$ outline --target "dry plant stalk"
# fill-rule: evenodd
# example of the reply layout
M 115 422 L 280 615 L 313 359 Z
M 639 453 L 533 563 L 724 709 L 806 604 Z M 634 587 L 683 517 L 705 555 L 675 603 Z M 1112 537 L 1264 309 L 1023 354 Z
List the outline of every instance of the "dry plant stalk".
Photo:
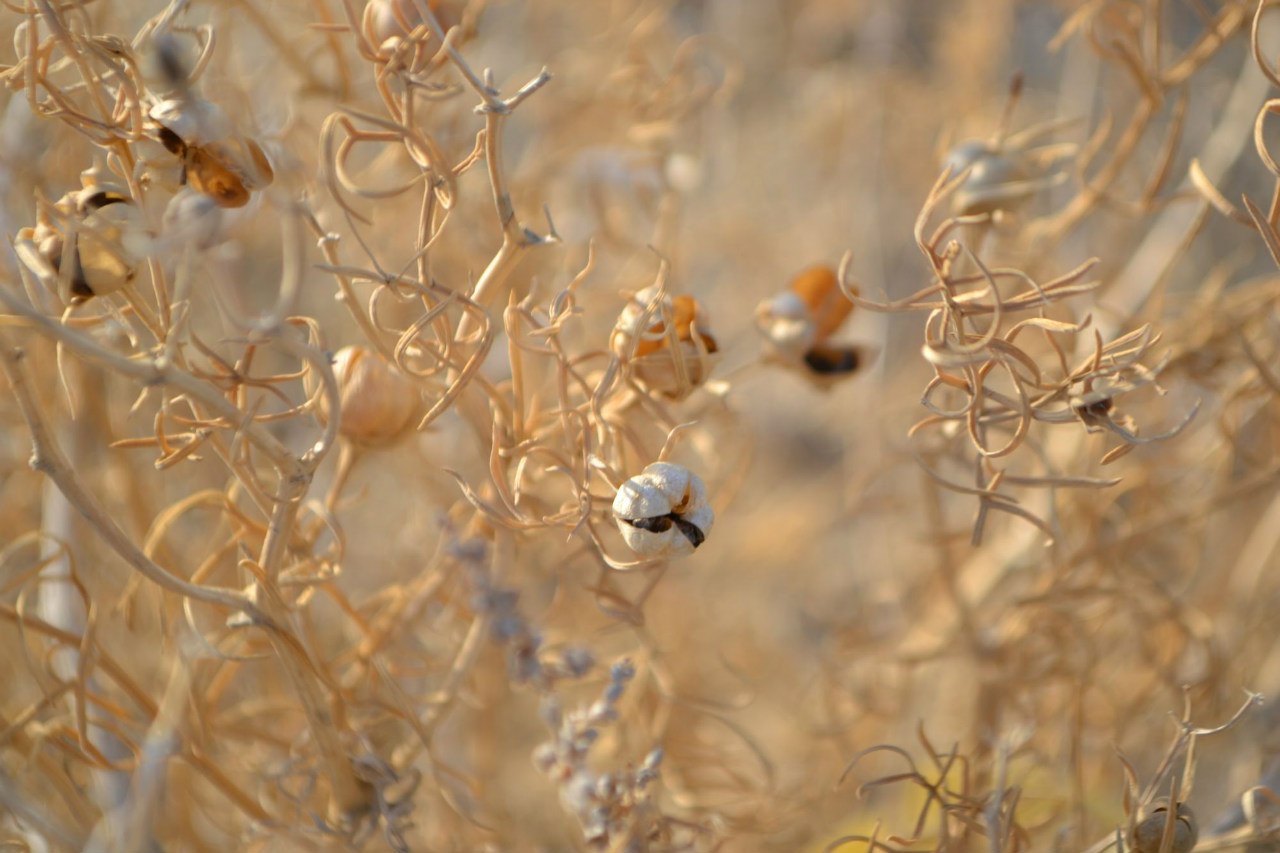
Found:
M 1273 842 L 1280 832 L 1280 790 L 1251 709 L 1280 672 L 1272 626 L 1279 527 L 1280 173 L 1268 132 L 1280 104 L 1272 5 L 1260 0 L 1027 3 L 1058 30 L 1003 94 L 1000 37 L 1034 33 L 1013 2 L 974 0 L 924 15 L 910 3 L 572 3 L 565 0 L 310 0 L 294 3 L 7 0 L 0 144 L 0 218 L 13 249 L 0 264 L 0 527 L 0 849 L 219 849 L 948 850 L 1188 853 Z M 995 113 L 995 132 L 947 146 L 931 185 L 919 185 L 921 139 Z M 917 326 L 919 354 L 868 336 L 871 311 Z M 1182 702 L 1172 741 L 1151 721 Z M 867 203 L 878 229 L 852 227 L 850 209 Z M 880 173 L 883 189 L 851 189 L 845 177 Z M 838 270 L 821 262 L 854 239 Z

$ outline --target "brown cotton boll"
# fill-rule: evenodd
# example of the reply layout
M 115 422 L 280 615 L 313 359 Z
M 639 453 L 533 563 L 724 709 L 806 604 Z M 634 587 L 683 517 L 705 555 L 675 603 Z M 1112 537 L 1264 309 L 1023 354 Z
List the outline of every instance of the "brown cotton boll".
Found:
M 650 305 L 660 295 L 657 285 L 644 288 L 633 295 L 620 312 L 610 337 L 610 346 L 614 353 L 621 357 L 643 355 L 656 350 L 665 336 L 665 326 L 662 319 L 664 312 L 671 313 L 671 298 L 664 293 L 650 311 Z
M 700 303 L 690 295 L 678 295 L 671 300 L 672 322 L 676 338 L 674 345 L 665 333 L 659 342 L 646 341 L 645 352 L 637 355 L 632 364 L 636 377 L 647 386 L 668 397 L 682 399 L 707 380 L 715 361 L 711 356 L 717 352 L 718 346 L 713 336 L 707 331 L 708 319 Z
M 633 360 L 631 364 L 635 377 L 647 387 L 673 400 L 684 399 L 695 389 L 705 383 L 717 361 L 711 356 L 715 349 L 701 348 L 691 340 L 678 342 L 674 348 L 667 346 Z
M 363 346 L 348 346 L 335 353 L 333 367 L 340 394 L 340 409 L 339 434 L 357 445 L 377 446 L 389 443 L 401 436 L 411 425 L 419 411 L 420 397 L 415 384 L 394 366 L 377 353 Z M 322 395 L 319 412 L 322 421 L 328 422 L 328 398 Z
M 252 191 L 270 185 L 274 179 L 274 171 L 266 154 L 256 141 L 234 133 L 229 119 L 217 105 L 194 97 L 169 99 L 150 109 L 151 135 L 182 161 L 183 183 L 213 199 L 222 208 L 237 208 L 248 204 Z
M 712 357 L 718 350 L 718 344 L 709 330 L 709 319 L 700 302 L 690 295 L 662 296 L 649 312 L 649 307 L 659 295 L 658 286 L 650 286 L 636 293 L 623 308 L 611 334 L 610 345 L 615 355 L 627 359 L 635 378 L 652 390 L 673 399 L 682 399 L 706 381 L 715 362 Z M 668 321 L 674 334 L 668 332 Z
M 840 327 L 852 311 L 853 304 L 840 289 L 837 272 L 829 266 L 820 265 L 807 268 L 793 279 L 789 289 L 807 305 L 814 323 L 814 343 L 822 343 Z
M 211 197 L 220 206 L 230 208 L 241 207 L 248 203 L 251 193 L 239 176 L 211 149 L 189 148 L 186 163 L 186 176 L 188 184 L 195 190 Z
M 816 375 L 825 376 L 837 376 L 854 372 L 864 365 L 867 359 L 862 347 L 853 346 L 839 346 L 817 345 L 804 354 L 804 361 L 808 369 Z
M 765 342 L 767 360 L 803 370 L 813 380 L 823 382 L 854 373 L 867 361 L 865 348 L 831 342 L 830 337 L 839 330 L 852 312 L 853 304 L 840 285 L 838 273 L 829 266 L 815 265 L 802 271 L 793 278 L 787 289 L 761 302 L 754 313 L 757 327 Z
M 854 306 L 841 290 L 837 272 L 824 264 L 806 268 L 794 277 L 786 290 L 760 303 L 756 310 L 756 323 L 773 356 L 784 362 L 799 362 L 812 348 L 823 344 L 846 321 Z
M 250 199 L 252 190 L 267 186 L 273 179 L 274 173 L 263 151 L 254 141 L 244 138 L 238 138 L 219 143 L 211 143 L 202 147 L 187 146 L 184 156 L 184 165 L 187 182 L 195 190 L 209 195 L 219 206 L 229 208 L 243 207 Z
M 1152 803 L 1146 817 L 1135 825 L 1129 844 L 1135 853 L 1161 853 L 1162 841 L 1168 853 L 1191 853 L 1198 838 L 1197 822 L 1192 811 L 1185 803 L 1178 803 L 1170 826 L 1168 800 L 1161 799 Z M 1165 843 L 1165 831 L 1172 833 L 1170 839 Z

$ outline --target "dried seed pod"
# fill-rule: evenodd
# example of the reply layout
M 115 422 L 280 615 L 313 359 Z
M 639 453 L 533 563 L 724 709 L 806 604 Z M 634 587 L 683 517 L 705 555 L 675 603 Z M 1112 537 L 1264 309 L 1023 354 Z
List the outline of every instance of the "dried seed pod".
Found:
M 755 312 L 757 327 L 765 339 L 768 359 L 790 366 L 802 367 L 813 377 L 835 377 L 855 372 L 865 360 L 861 348 L 830 343 L 828 338 L 837 331 L 852 311 L 853 305 L 840 289 L 837 272 L 828 266 L 818 265 L 804 270 L 793 279 L 788 289 L 760 303 Z
M 254 140 L 233 133 L 228 119 L 216 105 L 192 97 L 161 101 L 150 110 L 153 136 L 171 152 L 181 158 L 183 166 L 183 182 L 214 199 L 220 207 L 234 208 L 247 205 L 252 191 L 269 185 L 274 178 L 274 172 L 263 150 Z
M 364 446 L 375 446 L 389 443 L 403 434 L 413 421 L 419 409 L 420 397 L 413 382 L 377 353 L 364 346 L 346 346 L 333 357 L 333 367 L 340 393 L 339 433 L 353 443 Z M 319 415 L 325 423 L 329 415 L 326 397 L 322 396 Z
M 687 556 L 703 543 L 714 522 L 714 513 L 707 500 L 705 486 L 697 475 L 681 465 L 664 462 L 656 462 L 647 466 L 642 472 L 623 483 L 613 502 L 612 509 L 615 520 L 628 546 L 642 557 L 659 558 Z
M 610 344 L 615 354 L 628 361 L 634 376 L 647 387 L 672 399 L 682 399 L 705 381 L 714 365 L 713 355 L 718 351 L 717 343 L 709 331 L 706 311 L 694 297 L 686 295 L 669 296 L 665 295 L 649 310 L 660 292 L 658 286 L 650 286 L 636 293 L 622 310 L 611 335 Z
M 186 179 L 193 189 L 211 196 L 220 206 L 231 208 L 244 206 L 249 201 L 251 191 L 271 183 L 273 173 L 262 149 L 252 140 L 242 138 L 225 143 L 212 143 L 200 148 L 188 146 L 185 158 Z
M 952 198 L 953 211 L 959 215 L 988 214 L 1015 209 L 1037 192 L 1061 181 L 1067 175 L 1054 165 L 1061 157 L 1061 152 L 1074 150 L 1073 146 L 1044 146 L 1037 149 L 1025 147 L 1027 141 L 1036 137 L 1039 132 L 1023 132 L 1000 144 L 977 140 L 967 140 L 954 146 L 943 161 L 953 178 L 968 170 Z
M 757 327 L 765 339 L 772 360 L 789 363 L 798 362 L 815 343 L 816 329 L 811 309 L 799 295 L 791 290 L 786 290 L 761 302 L 755 312 Z
M 983 142 L 972 140 L 957 145 L 948 155 L 944 164 L 954 177 L 967 169 L 968 173 L 953 197 L 953 209 L 960 215 L 981 214 L 1010 209 L 1035 191 L 1037 185 L 1029 181 L 1026 171 L 1013 152 L 1007 152 Z
M 189 145 L 199 146 L 230 137 L 234 131 L 229 117 L 217 104 L 197 97 L 176 97 L 163 100 L 151 107 L 148 113 L 152 123 L 151 132 L 171 153 L 180 154 Z
M 1146 817 L 1135 825 L 1130 842 L 1130 848 L 1137 853 L 1160 853 L 1167 832 L 1171 834 L 1166 846 L 1168 853 L 1189 853 L 1194 847 L 1198 838 L 1197 822 L 1191 808 L 1184 803 L 1177 803 L 1171 821 L 1168 799 L 1162 798 L 1152 803 Z
M 34 229 L 25 229 L 18 235 L 20 240 L 30 240 L 40 258 L 65 284 L 67 292 L 58 294 L 68 304 L 78 304 L 90 298 L 118 291 L 134 278 L 140 253 L 142 219 L 125 187 L 109 183 L 99 183 L 97 174 L 85 173 L 83 189 L 65 194 L 55 205 L 53 212 L 41 211 Z
M 408 36 L 418 27 L 425 23 L 414 0 L 369 0 L 364 9 L 362 25 L 366 38 L 377 48 L 382 49 L 391 38 L 401 39 Z M 457 3 L 448 3 L 443 0 L 428 0 L 428 6 L 445 32 L 460 23 L 460 10 L 456 8 Z

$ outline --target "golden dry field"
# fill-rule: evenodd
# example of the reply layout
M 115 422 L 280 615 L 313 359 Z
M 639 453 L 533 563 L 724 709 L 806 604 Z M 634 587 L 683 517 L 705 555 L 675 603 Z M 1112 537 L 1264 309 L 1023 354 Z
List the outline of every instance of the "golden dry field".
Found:
M 357 0 L 0 0 L 0 707 L 0 851 L 741 851 L 1153 853 L 1275 849 L 1280 843 L 1280 340 L 1280 11 L 1268 0 Z

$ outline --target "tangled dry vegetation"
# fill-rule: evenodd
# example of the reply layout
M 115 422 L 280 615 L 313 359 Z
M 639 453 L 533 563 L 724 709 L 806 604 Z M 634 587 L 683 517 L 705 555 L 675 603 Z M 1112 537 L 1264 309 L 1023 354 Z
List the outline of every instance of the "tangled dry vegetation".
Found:
M 1280 17 L 1269 0 L 870 0 L 600 0 L 171 0 L 4 0 L 0 151 L 0 366 L 0 850 L 762 850 L 1186 852 L 1274 846 L 1280 838 L 1280 719 L 1264 698 L 1280 690 L 1280 404 L 1280 178 L 1273 116 L 1280 111 Z

